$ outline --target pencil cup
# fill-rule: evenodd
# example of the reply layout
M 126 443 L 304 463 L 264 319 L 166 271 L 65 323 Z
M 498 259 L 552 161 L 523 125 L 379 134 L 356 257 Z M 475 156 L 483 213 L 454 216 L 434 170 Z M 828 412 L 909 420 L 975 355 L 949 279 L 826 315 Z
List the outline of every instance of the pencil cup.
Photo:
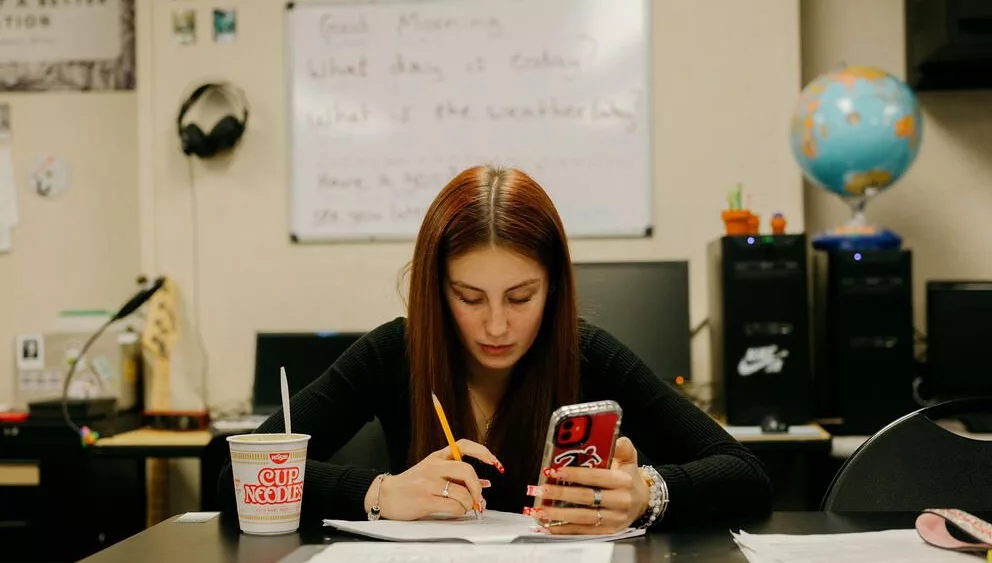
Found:
M 246 534 L 271 535 L 295 532 L 299 528 L 307 447 L 310 436 L 303 434 L 279 434 L 247 434 L 228 437 L 233 471 L 233 483 L 235 491 L 240 529 Z

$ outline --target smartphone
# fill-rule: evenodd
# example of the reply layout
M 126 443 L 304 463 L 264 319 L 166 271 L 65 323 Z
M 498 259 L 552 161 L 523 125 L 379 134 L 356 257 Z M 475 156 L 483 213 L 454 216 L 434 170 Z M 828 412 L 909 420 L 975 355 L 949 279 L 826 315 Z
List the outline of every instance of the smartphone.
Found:
M 615 444 L 618 437 L 622 416 L 622 409 L 615 401 L 608 400 L 563 406 L 552 413 L 548 429 L 542 462 L 542 471 L 538 479 L 538 485 L 569 484 L 544 475 L 543 468 L 557 468 L 567 466 L 575 466 L 608 469 L 612 466 Z M 535 508 L 553 506 L 560 507 L 573 505 L 567 502 L 536 497 L 534 503 Z

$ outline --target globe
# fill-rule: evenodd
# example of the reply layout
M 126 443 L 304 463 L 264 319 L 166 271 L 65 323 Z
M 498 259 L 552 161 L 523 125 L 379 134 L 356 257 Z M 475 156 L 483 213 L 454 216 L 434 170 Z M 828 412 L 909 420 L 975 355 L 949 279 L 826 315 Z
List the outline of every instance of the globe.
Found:
M 863 196 L 871 187 L 880 192 L 893 185 L 910 167 L 918 154 L 922 130 L 920 108 L 915 95 L 905 83 L 882 70 L 863 66 L 846 68 L 818 76 L 803 89 L 791 119 L 790 135 L 792 151 L 801 169 L 811 182 L 842 197 Z
M 865 224 L 863 210 L 869 199 L 894 185 L 910 168 L 920 149 L 922 129 L 921 111 L 916 96 L 906 84 L 883 70 L 865 66 L 850 66 L 818 76 L 802 90 L 791 118 L 790 141 L 792 152 L 804 175 L 815 185 L 843 198 L 852 206 L 853 216 L 846 229 L 836 229 L 835 236 L 877 234 L 873 228 Z

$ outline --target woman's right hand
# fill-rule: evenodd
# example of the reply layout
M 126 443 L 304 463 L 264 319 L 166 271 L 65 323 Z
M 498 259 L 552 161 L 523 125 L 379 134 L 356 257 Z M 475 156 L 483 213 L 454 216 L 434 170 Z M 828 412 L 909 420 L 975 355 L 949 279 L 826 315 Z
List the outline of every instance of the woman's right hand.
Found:
M 376 498 L 377 490 L 379 495 L 378 504 L 382 518 L 393 520 L 416 520 L 430 515 L 445 514 L 457 518 L 475 510 L 481 512 L 485 503 L 482 493 L 483 485 L 472 466 L 465 462 L 454 460 L 450 446 L 431 454 L 403 473 L 386 477 L 380 485 L 377 480 L 372 483 L 365 497 L 365 510 L 369 511 Z M 463 457 L 472 457 L 501 469 L 502 465 L 486 447 L 472 441 L 463 439 L 456 443 Z M 447 486 L 447 497 L 443 494 Z

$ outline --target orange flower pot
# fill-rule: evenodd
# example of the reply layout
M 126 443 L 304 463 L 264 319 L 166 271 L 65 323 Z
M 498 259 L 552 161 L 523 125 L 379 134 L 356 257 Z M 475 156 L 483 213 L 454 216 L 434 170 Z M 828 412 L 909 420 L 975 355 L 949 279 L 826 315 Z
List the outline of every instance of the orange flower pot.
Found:
M 752 216 L 750 212 L 745 210 L 724 210 L 722 213 L 722 218 L 725 225 L 725 231 L 727 236 L 751 234 L 751 218 Z

